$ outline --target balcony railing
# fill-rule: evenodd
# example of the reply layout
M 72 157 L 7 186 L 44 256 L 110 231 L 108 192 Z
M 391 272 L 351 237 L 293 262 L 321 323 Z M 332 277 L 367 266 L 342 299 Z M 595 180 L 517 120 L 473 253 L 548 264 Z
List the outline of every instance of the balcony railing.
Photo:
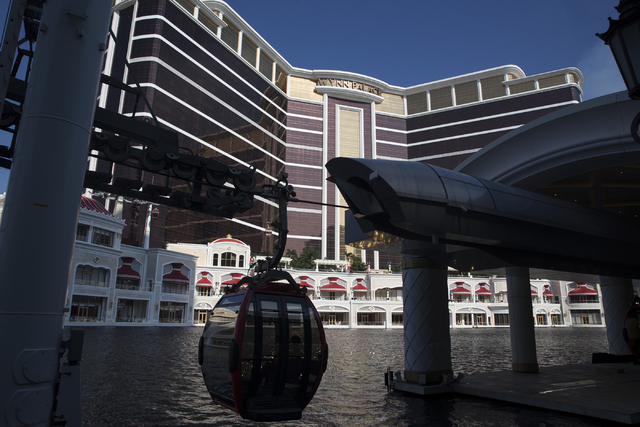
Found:
M 104 318 L 103 318 L 99 316 L 70 316 L 69 321 L 72 322 L 104 322 Z
M 145 318 L 127 317 L 117 317 L 116 322 L 136 323 L 147 323 L 150 321 L 149 320 Z
M 315 299 L 319 300 L 323 300 L 340 301 L 347 301 L 347 299 L 345 296 L 337 297 L 332 298 L 328 296 L 322 296 Z
M 150 292 L 151 290 L 149 286 L 134 285 L 128 284 L 116 284 L 116 289 L 122 290 L 135 291 L 141 291 Z
M 76 279 L 74 283 L 77 285 L 91 286 L 102 287 L 108 287 L 108 283 L 106 282 L 95 281 L 82 279 Z
M 161 319 L 163 318 L 159 319 L 159 323 L 184 323 L 187 321 L 184 319 Z
M 360 319 L 357 323 L 358 325 L 373 326 L 382 326 L 386 323 L 385 322 L 384 320 L 375 321 L 377 320 L 360 321 Z
M 183 290 L 173 289 L 165 289 L 163 288 L 161 293 L 172 294 L 186 295 L 190 292 L 189 291 L 188 289 Z

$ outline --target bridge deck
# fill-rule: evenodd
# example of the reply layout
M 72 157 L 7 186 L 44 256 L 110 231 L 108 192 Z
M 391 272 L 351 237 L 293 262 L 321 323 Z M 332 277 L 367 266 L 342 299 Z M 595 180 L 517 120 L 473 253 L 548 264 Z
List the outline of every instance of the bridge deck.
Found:
M 628 424 L 640 424 L 640 365 L 612 363 L 608 364 L 588 364 L 542 367 L 537 374 L 518 373 L 511 371 L 504 371 L 467 375 L 460 382 L 451 385 L 430 387 L 407 383 L 394 383 L 394 389 L 422 395 L 451 392 L 559 411 Z

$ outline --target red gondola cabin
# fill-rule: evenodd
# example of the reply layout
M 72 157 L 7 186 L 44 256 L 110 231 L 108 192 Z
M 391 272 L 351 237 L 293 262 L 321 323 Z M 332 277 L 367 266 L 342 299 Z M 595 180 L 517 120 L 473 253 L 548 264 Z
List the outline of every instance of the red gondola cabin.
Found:
M 302 412 L 317 390 L 327 363 L 328 349 L 320 317 L 307 296 L 291 283 L 269 281 L 249 290 L 227 294 L 222 297 L 209 316 L 200 344 L 199 359 L 206 385 L 214 402 L 221 404 L 239 413 L 243 418 L 259 421 L 276 421 L 300 419 Z

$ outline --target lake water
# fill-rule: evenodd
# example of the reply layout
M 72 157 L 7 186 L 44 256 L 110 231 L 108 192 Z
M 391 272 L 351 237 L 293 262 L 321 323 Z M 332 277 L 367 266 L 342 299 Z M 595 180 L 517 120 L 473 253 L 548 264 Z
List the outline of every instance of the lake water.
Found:
M 237 414 L 212 403 L 203 381 L 197 359 L 197 343 L 203 328 L 193 327 L 90 327 L 86 329 L 82 367 L 83 391 L 83 424 L 87 426 L 230 426 L 269 425 L 242 420 Z M 383 382 L 386 368 L 403 369 L 403 330 L 326 330 L 330 353 L 328 367 L 317 393 L 305 410 L 302 420 L 277 424 L 291 426 L 523 426 L 593 426 L 602 424 L 589 419 L 463 396 L 447 396 L 419 398 L 396 392 L 388 394 Z M 467 374 L 510 369 L 511 361 L 509 328 L 473 329 L 455 329 L 451 331 L 453 371 Z M 539 365 L 546 366 L 590 362 L 592 352 L 608 352 L 605 328 L 538 328 L 536 334 Z

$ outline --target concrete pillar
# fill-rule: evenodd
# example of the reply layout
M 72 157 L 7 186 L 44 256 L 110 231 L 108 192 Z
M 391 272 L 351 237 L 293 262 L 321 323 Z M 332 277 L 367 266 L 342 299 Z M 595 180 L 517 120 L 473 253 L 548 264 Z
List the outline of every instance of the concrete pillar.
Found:
M 418 382 L 420 375 L 424 374 L 427 383 L 441 383 L 445 374 L 452 376 L 450 333 L 448 318 L 447 275 L 447 268 L 428 259 L 405 254 L 403 264 L 404 330 L 405 380 L 414 382 Z
M 537 360 L 533 311 L 531 297 L 531 293 L 529 269 L 525 267 L 509 267 L 507 270 L 507 292 L 509 311 L 510 330 L 512 351 L 512 371 L 534 373 L 539 371 Z
M 631 279 L 618 278 L 605 276 L 600 276 L 600 287 L 601 287 L 607 334 L 609 345 L 609 353 L 615 355 L 628 355 L 632 354 L 623 338 L 622 331 L 625 314 L 633 302 L 633 288 Z
M 52 413 L 59 370 L 59 351 L 62 341 L 64 307 L 71 270 L 71 263 L 92 125 L 98 90 L 112 2 L 103 0 L 80 2 L 45 2 L 31 75 L 28 84 L 0 231 L 0 335 L 3 339 L 0 355 L 0 424 L 15 427 L 25 425 L 49 426 L 52 422 Z M 38 280 L 25 284 L 25 277 L 34 270 L 34 260 L 37 260 Z M 66 419 L 75 419 L 80 412 L 76 414 L 64 414 Z

